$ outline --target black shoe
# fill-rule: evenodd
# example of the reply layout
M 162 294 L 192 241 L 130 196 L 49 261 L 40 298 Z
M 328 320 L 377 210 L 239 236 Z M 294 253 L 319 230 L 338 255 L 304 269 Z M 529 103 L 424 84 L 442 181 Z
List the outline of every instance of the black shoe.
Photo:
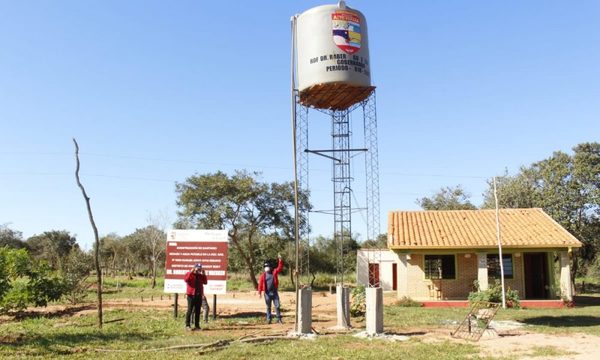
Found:
M 192 330 L 195 331 L 201 331 L 201 328 L 200 327 L 196 327 Z
M 280 317 L 277 321 L 278 324 L 283 324 L 283 322 L 281 318 Z
M 267 324 L 271 324 L 272 322 L 271 318 L 270 320 L 269 318 L 267 321 Z

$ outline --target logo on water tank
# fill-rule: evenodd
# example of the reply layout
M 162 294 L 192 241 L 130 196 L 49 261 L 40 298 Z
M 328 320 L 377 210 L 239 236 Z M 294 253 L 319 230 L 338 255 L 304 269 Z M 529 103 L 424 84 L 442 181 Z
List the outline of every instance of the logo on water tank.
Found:
M 336 11 L 332 13 L 332 23 L 333 41 L 339 48 L 348 54 L 353 54 L 360 50 L 361 44 L 361 39 L 360 18 L 357 14 L 347 11 Z

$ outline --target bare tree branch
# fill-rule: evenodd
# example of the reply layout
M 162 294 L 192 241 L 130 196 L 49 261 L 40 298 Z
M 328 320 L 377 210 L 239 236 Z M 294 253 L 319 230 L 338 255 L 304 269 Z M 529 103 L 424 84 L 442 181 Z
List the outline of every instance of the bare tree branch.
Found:
M 79 147 L 75 138 L 73 138 L 75 149 L 76 166 L 75 175 L 77 184 L 80 189 L 85 200 L 88 214 L 91 225 L 93 229 L 95 239 L 94 258 L 95 266 L 97 277 L 97 296 L 98 318 L 98 324 L 99 328 L 102 328 L 103 321 L 102 303 L 102 275 L 100 267 L 99 255 L 100 245 L 98 231 L 93 217 L 90 203 L 90 199 L 85 190 L 85 189 L 80 180 L 79 173 L 80 166 L 79 153 Z

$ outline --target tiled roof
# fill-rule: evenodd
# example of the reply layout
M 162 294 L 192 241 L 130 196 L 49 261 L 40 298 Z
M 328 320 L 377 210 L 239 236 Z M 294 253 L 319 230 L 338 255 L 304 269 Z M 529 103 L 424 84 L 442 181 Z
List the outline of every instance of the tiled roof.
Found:
M 388 246 L 392 249 L 439 249 L 462 248 L 491 248 L 497 246 L 496 223 L 495 210 L 457 210 L 455 211 L 393 211 L 388 213 Z M 537 208 L 530 209 L 502 209 L 499 214 L 502 245 L 508 248 L 554 248 L 581 247 L 581 243 L 541 209 Z

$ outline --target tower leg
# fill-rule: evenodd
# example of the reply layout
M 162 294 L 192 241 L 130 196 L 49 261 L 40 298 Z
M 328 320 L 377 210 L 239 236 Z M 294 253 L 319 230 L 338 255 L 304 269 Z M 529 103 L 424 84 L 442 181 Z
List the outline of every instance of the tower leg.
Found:
M 341 285 L 337 285 L 336 291 L 337 309 L 337 327 L 340 328 L 347 329 L 351 328 L 350 317 L 349 288 Z
M 299 292 L 298 297 L 300 302 L 298 307 L 299 311 L 298 317 L 297 332 L 300 334 L 310 334 L 312 331 L 312 291 L 308 288 L 302 288 L 298 290 Z
M 371 336 L 383 333 L 383 290 L 380 286 L 376 288 L 366 288 L 366 330 L 367 334 Z

